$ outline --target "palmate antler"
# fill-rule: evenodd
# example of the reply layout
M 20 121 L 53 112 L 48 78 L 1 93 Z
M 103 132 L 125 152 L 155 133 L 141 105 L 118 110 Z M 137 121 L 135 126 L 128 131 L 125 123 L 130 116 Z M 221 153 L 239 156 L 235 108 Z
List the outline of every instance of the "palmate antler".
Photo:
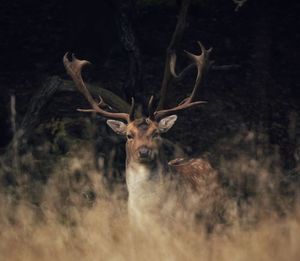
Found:
M 107 105 L 100 96 L 100 102 L 96 102 L 91 95 L 83 81 L 81 72 L 83 68 L 91 63 L 86 60 L 78 60 L 73 53 L 70 60 L 68 57 L 69 53 L 66 53 L 63 58 L 63 62 L 68 74 L 70 75 L 79 91 L 83 94 L 90 104 L 92 108 L 90 109 L 78 109 L 79 111 L 88 112 L 95 112 L 105 117 L 115 119 L 119 119 L 127 121 L 128 123 L 134 120 L 134 107 L 135 105 L 133 97 L 132 100 L 131 107 L 129 113 L 115 112 L 111 112 L 104 109 Z M 189 97 L 185 99 L 176 106 L 170 109 L 154 110 L 153 107 L 153 96 L 150 98 L 148 106 L 149 116 L 150 119 L 158 121 L 165 117 L 206 102 L 204 101 L 196 101 L 200 86 L 205 72 L 211 64 L 209 57 L 212 50 L 211 48 L 207 50 L 199 41 L 198 43 L 202 52 L 199 56 L 186 51 L 186 53 L 193 62 L 197 69 L 197 75 L 193 90 Z M 175 52 L 171 55 L 170 62 L 170 72 L 173 78 L 177 79 L 182 77 L 182 76 L 192 65 L 187 66 L 180 74 L 176 74 L 176 54 Z
M 69 54 L 70 53 L 66 53 L 63 58 L 63 62 L 67 72 L 70 75 L 79 91 L 83 94 L 90 104 L 92 108 L 83 110 L 84 109 L 79 109 L 79 111 L 90 112 L 95 112 L 105 117 L 115 119 L 119 119 L 127 121 L 128 123 L 134 120 L 134 100 L 132 97 L 131 107 L 129 113 L 111 112 L 104 110 L 104 108 L 106 105 L 102 98 L 100 96 L 100 100 L 98 103 L 95 101 L 85 85 L 81 75 L 83 67 L 90 64 L 90 62 L 86 60 L 80 60 L 76 58 L 74 54 L 71 55 L 71 59 L 68 58 Z
M 201 54 L 197 55 L 187 52 L 186 53 L 193 63 L 188 66 L 178 75 L 175 70 L 176 64 L 176 59 L 177 59 L 175 50 L 182 37 L 185 27 L 188 10 L 190 4 L 190 0 L 183 0 L 181 5 L 180 14 L 179 13 L 177 24 L 170 43 L 167 50 L 167 57 L 165 65 L 165 70 L 162 84 L 160 92 L 160 100 L 155 111 L 153 107 L 153 97 L 150 98 L 148 106 L 149 118 L 153 120 L 158 121 L 163 118 L 170 115 L 197 105 L 205 103 L 205 101 L 196 101 L 201 83 L 205 72 L 211 64 L 209 57 L 212 49 L 205 49 L 202 44 L 198 42 L 201 49 Z M 95 112 L 105 117 L 115 119 L 119 119 L 127 121 L 128 123 L 134 120 L 134 100 L 133 97 L 129 113 L 107 111 L 105 103 L 101 97 L 99 102 L 95 101 L 83 81 L 81 73 L 83 68 L 91 62 L 84 60 L 79 60 L 72 53 L 71 59 L 67 58 L 70 54 L 66 53 L 63 58 L 64 65 L 69 75 L 70 75 L 78 89 L 85 97 L 91 105 L 91 109 L 81 109 L 78 111 L 91 112 Z M 164 103 L 167 93 L 168 86 L 172 81 L 172 79 L 180 79 L 193 67 L 197 67 L 197 77 L 191 95 L 176 106 L 170 109 L 164 109 Z
M 203 45 L 198 41 L 202 54 L 198 55 L 193 54 L 186 51 L 186 53 L 193 62 L 197 69 L 197 75 L 193 90 L 189 97 L 185 99 L 176 106 L 170 109 L 161 109 L 163 110 L 156 109 L 154 112 L 152 108 L 152 103 L 153 99 L 151 98 L 149 102 L 148 108 L 149 112 L 149 117 L 158 121 L 163 118 L 170 115 L 178 112 L 192 107 L 200 104 L 207 103 L 204 101 L 196 101 L 201 83 L 202 82 L 204 73 L 208 69 L 212 62 L 208 59 L 213 48 L 207 49 L 209 50 L 205 49 Z M 172 52 L 170 60 L 170 72 L 172 76 L 176 79 L 181 78 L 184 73 L 191 67 L 191 65 L 187 66 L 180 74 L 177 74 L 175 70 L 176 64 L 176 52 Z

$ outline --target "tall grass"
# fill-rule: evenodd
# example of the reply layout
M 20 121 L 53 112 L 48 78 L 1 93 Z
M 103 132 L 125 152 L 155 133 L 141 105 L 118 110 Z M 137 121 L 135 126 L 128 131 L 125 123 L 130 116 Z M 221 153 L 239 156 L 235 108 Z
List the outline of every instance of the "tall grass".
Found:
M 229 218 L 214 229 L 208 232 L 199 215 L 199 210 L 203 212 L 209 208 L 214 195 L 208 193 L 206 197 L 200 197 L 201 201 L 196 201 L 193 194 L 185 194 L 185 203 L 192 202 L 189 207 L 176 209 L 170 216 L 158 209 L 156 214 L 160 218 L 144 227 L 143 233 L 137 233 L 128 220 L 126 202 L 126 189 L 124 184 L 109 186 L 100 171 L 95 170 L 92 150 L 89 146 L 78 144 L 67 155 L 61 156 L 49 174 L 47 181 L 32 179 L 28 169 L 23 169 L 20 177 L 16 177 L 17 185 L 2 185 L 0 197 L 0 254 L 2 260 L 142 260 L 231 260 L 300 260 L 300 210 L 298 202 L 298 184 L 286 174 L 282 173 L 275 153 L 268 157 L 257 157 L 257 150 L 253 151 L 256 157 L 250 152 L 253 144 L 252 134 L 244 133 L 229 142 L 218 144 L 227 156 L 220 160 L 218 168 L 220 172 L 220 185 L 225 192 L 226 196 L 213 199 L 221 205 L 228 207 Z M 30 160 L 33 167 L 40 163 L 35 162 L 32 156 L 24 155 L 23 159 L 28 165 Z M 177 185 L 176 190 L 170 192 L 170 198 L 181 192 Z M 233 154 L 228 156 L 228 150 L 234 150 Z M 48 164 L 44 159 L 43 164 Z

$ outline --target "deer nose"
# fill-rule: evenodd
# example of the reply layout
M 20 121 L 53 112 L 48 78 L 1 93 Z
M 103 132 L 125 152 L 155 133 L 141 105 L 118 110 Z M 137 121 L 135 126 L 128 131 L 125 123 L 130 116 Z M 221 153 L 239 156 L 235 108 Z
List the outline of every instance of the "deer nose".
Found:
M 151 152 L 152 151 L 148 148 L 144 146 L 140 148 L 139 147 L 138 154 L 140 158 L 146 158 L 150 156 Z

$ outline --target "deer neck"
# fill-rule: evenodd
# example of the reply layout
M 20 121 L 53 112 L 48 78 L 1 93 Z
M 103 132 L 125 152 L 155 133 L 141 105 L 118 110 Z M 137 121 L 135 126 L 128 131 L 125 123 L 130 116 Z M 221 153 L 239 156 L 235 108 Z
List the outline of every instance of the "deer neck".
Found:
M 144 164 L 127 160 L 126 169 L 126 181 L 129 195 L 128 200 L 128 205 L 129 215 L 136 220 L 141 216 L 146 215 L 157 208 L 161 202 L 163 193 L 163 179 L 167 172 L 167 162 L 163 158 L 160 157 L 156 160 L 148 164 Z
M 167 170 L 167 163 L 161 160 L 160 158 L 155 161 L 147 164 L 137 162 L 127 161 L 126 168 L 126 181 L 128 189 L 129 196 L 133 196 L 139 193 L 147 193 L 150 189 L 149 193 L 153 190 L 152 186 L 154 186 L 158 183 L 162 182 L 162 180 Z

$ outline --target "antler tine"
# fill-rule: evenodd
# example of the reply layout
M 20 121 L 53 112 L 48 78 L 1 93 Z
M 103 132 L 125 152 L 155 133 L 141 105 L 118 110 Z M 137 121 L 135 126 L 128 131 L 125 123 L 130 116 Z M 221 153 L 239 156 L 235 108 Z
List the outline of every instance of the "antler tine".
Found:
M 148 105 L 148 118 L 152 120 L 156 119 L 154 117 L 154 111 L 153 104 L 154 96 L 152 95 L 149 100 Z
M 197 75 L 194 87 L 192 93 L 188 99 L 192 102 L 197 98 L 197 95 L 199 91 L 199 87 L 203 79 L 203 77 L 205 73 L 209 68 L 213 62 L 209 60 L 210 56 L 211 51 L 212 53 L 212 48 L 206 49 L 205 48 L 199 40 L 198 43 L 201 49 L 201 53 L 200 55 L 196 55 L 186 51 L 185 52 L 192 61 L 193 61 L 197 68 Z
M 134 116 L 135 102 L 134 98 L 132 96 L 131 101 L 131 105 L 129 113 L 129 121 L 134 121 Z
M 102 109 L 101 106 L 103 106 L 104 102 L 102 98 L 100 96 L 100 103 L 97 103 L 93 98 L 87 88 L 82 78 L 81 72 L 82 72 L 83 67 L 89 64 L 90 64 L 90 62 L 86 60 L 80 60 L 76 58 L 74 54 L 72 54 L 72 57 L 70 61 L 68 57 L 69 55 L 68 51 L 64 56 L 63 58 L 63 62 L 67 72 L 70 75 L 74 82 L 78 90 L 83 94 L 90 104 L 92 108 L 93 109 L 89 109 L 85 110 L 79 109 L 79 111 L 88 112 L 95 112 L 103 116 L 108 118 L 121 119 L 125 120 L 128 122 L 132 121 L 130 116 L 134 113 L 130 112 L 130 114 L 125 113 L 121 113 L 109 112 Z M 134 101 L 133 103 L 133 108 L 134 106 Z
M 197 75 L 193 90 L 190 96 L 182 101 L 176 106 L 174 108 L 162 110 L 158 110 L 154 112 L 154 116 L 156 120 L 158 120 L 169 115 L 173 114 L 191 107 L 201 104 L 206 103 L 205 101 L 195 101 L 197 97 L 201 83 L 203 79 L 204 72 L 208 69 L 212 62 L 208 59 L 213 48 L 206 50 L 202 44 L 199 41 L 198 43 L 201 49 L 201 55 L 196 55 L 185 51 L 190 58 L 193 62 L 193 66 L 195 64 L 197 68 Z M 172 74 L 175 78 L 179 78 L 187 69 L 188 71 L 189 66 L 185 68 L 183 72 L 177 75 L 175 71 L 176 59 L 176 54 L 174 53 L 171 58 L 170 63 L 170 70 Z
M 182 79 L 185 75 L 191 68 L 195 66 L 193 63 L 184 68 L 178 75 L 176 72 L 176 66 L 177 56 L 175 52 L 174 51 L 171 55 L 170 60 L 170 72 L 174 79 L 178 80 Z

